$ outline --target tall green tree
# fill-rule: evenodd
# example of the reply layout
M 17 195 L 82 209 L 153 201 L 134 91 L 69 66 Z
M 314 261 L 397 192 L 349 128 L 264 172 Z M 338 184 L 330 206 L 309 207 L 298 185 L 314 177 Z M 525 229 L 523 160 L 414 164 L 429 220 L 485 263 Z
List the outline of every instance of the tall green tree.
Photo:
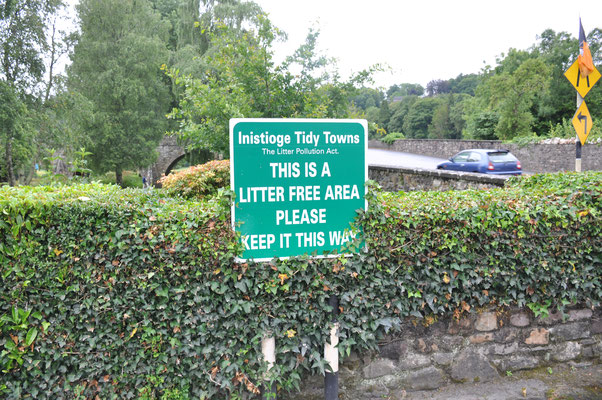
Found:
M 457 94 L 451 93 L 449 94 L 440 96 L 441 104 L 435 110 L 430 124 L 428 127 L 428 137 L 434 139 L 461 139 L 463 130 L 465 125 L 464 116 L 464 102 L 472 97 L 466 94 Z
M 55 13 L 62 4 L 61 0 L 2 0 L 0 4 L 0 82 L 3 86 L 2 91 L 3 100 L 16 108 L 12 111 L 5 109 L 3 113 L 3 121 L 0 127 L 0 137 L 5 150 L 4 154 L 5 174 L 10 185 L 16 185 L 15 171 L 28 159 L 17 157 L 12 153 L 16 149 L 21 149 L 23 154 L 30 152 L 33 141 L 29 140 L 32 135 L 22 131 L 24 125 L 19 123 L 27 113 L 26 106 L 33 107 L 45 69 L 44 62 L 44 57 L 49 48 L 45 27 L 51 15 Z M 16 162 L 20 159 L 21 163 Z
M 49 47 L 45 28 L 51 15 L 55 13 L 62 4 L 60 0 L 1 0 L 0 8 L 0 77 L 21 92 L 33 93 L 42 79 L 45 70 L 44 61 L 44 56 Z
M 324 73 L 325 59 L 315 52 L 316 34 L 311 30 L 305 43 L 281 65 L 274 63 L 272 44 L 283 35 L 265 16 L 260 16 L 255 27 L 244 32 L 223 23 L 211 36 L 210 48 L 202 58 L 203 68 L 201 77 L 180 74 L 177 70 L 171 69 L 168 73 L 183 92 L 178 105 L 169 116 L 180 124 L 175 134 L 190 150 L 199 149 L 228 154 L 228 120 L 234 117 L 263 117 L 268 118 L 291 117 L 339 118 L 348 116 L 350 111 L 350 99 L 366 81 L 370 73 L 359 73 L 347 82 L 341 82 L 336 74 Z M 301 69 L 293 75 L 289 69 L 293 64 Z
M 397 97 L 414 96 L 422 96 L 424 93 L 424 88 L 419 84 L 403 83 L 398 85 L 397 84 L 390 86 L 386 93 L 388 101 L 393 101 L 393 99 Z
M 390 132 L 404 132 L 404 125 L 405 119 L 408 114 L 414 103 L 421 98 L 416 95 L 408 95 L 403 97 L 401 101 L 393 103 L 390 108 L 392 114 L 390 118 L 386 129 Z
M 262 8 L 253 1 L 231 0 L 150 0 L 153 7 L 159 13 L 164 21 L 168 23 L 168 48 L 170 52 L 170 59 L 166 64 L 172 68 L 177 69 L 184 75 L 190 75 L 197 78 L 202 77 L 203 62 L 202 57 L 210 48 L 212 37 L 216 32 L 220 31 L 223 24 L 242 35 L 247 28 L 257 26 L 257 20 L 262 12 Z
M 115 171 L 117 184 L 122 184 L 123 170 L 145 167 L 154 161 L 156 148 L 166 128 L 165 115 L 169 108 L 170 97 L 168 87 L 160 69 L 168 58 L 167 45 L 167 26 L 152 8 L 148 0 L 82 0 L 77 7 L 81 32 L 71 56 L 72 63 L 68 70 L 68 84 L 71 90 L 78 92 L 82 97 L 82 101 L 90 103 L 91 114 L 85 123 L 85 129 L 89 134 L 92 155 L 91 166 L 97 172 Z
M 0 159 L 0 180 L 6 179 L 12 187 L 16 181 L 14 169 L 14 164 L 19 165 L 18 159 L 23 153 L 24 149 L 27 153 L 29 140 L 24 140 L 25 133 L 22 126 L 22 122 L 26 116 L 27 110 L 24 104 L 20 99 L 14 88 L 5 81 L 0 80 L 0 142 L 5 146 L 2 159 Z M 22 151 L 17 151 L 20 147 Z
M 428 137 L 428 128 L 432 121 L 435 110 L 444 102 L 440 97 L 426 97 L 417 99 L 412 105 L 404 119 L 403 130 L 404 135 L 409 138 L 417 138 L 419 139 Z
M 499 119 L 495 134 L 501 139 L 506 140 L 519 136 L 528 136 L 532 134 L 532 124 L 536 121 L 532 110 L 536 96 L 547 89 L 549 85 L 550 69 L 541 58 L 530 58 L 523 62 L 511 72 L 506 71 L 496 74 L 485 81 L 481 94 L 487 98 L 490 107 L 498 113 Z
M 437 95 L 445 94 L 451 92 L 451 84 L 449 80 L 442 80 L 438 79 L 436 80 L 432 80 L 428 82 L 426 88 L 427 96 L 431 97 Z
M 449 80 L 450 86 L 450 92 L 460 94 L 467 94 L 473 96 L 475 95 L 475 91 L 481 79 L 480 75 L 474 74 L 470 74 L 466 75 L 460 74 L 455 78 Z

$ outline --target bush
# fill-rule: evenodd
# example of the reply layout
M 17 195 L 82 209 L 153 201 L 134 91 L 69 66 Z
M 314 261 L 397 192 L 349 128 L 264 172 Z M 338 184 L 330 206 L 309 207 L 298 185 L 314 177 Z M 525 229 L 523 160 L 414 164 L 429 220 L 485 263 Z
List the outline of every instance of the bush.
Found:
M 170 196 L 179 196 L 187 199 L 202 198 L 208 196 L 215 195 L 218 191 L 218 189 L 228 187 L 230 183 L 230 165 L 229 160 L 215 160 L 204 164 L 191 167 L 178 171 L 166 176 L 162 177 L 159 181 L 163 188 L 168 192 Z
M 276 337 L 278 351 L 274 379 L 283 389 L 295 389 L 303 372 L 324 373 L 322 351 L 331 317 L 328 299 L 333 293 L 339 297 L 340 353 L 347 356 L 352 350 L 375 349 L 379 339 L 409 318 L 427 324 L 440 315 L 460 316 L 485 306 L 528 305 L 563 309 L 574 302 L 597 307 L 602 299 L 602 173 L 544 175 L 512 181 L 507 189 L 455 192 L 382 193 L 370 186 L 368 211 L 361 211 L 357 218 L 365 233 L 366 249 L 356 256 L 330 259 L 295 258 L 262 264 L 233 262 L 241 247 L 229 224 L 229 202 L 217 195 L 208 201 L 184 201 L 170 198 L 157 191 L 126 190 L 97 184 L 55 188 L 0 187 L 0 263 L 0 393 L 7 398 L 115 398 L 154 398 L 177 395 L 181 398 L 226 399 L 257 391 L 267 367 L 262 361 L 260 339 L 269 332 Z
M 403 133 L 399 132 L 393 132 L 387 135 L 383 138 L 382 139 L 383 142 L 390 145 L 394 143 L 397 140 L 404 139 L 405 137 Z
M 143 188 L 142 178 L 136 172 L 128 171 L 124 171 L 123 175 L 122 182 L 124 188 Z M 98 178 L 99 182 L 105 184 L 116 184 L 116 178 L 114 172 L 108 172 Z

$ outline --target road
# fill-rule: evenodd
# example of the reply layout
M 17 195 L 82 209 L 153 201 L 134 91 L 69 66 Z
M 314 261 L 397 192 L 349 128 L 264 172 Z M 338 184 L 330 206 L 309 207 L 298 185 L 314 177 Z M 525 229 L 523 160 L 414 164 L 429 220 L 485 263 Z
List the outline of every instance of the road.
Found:
M 367 162 L 369 166 L 401 167 L 428 169 L 436 169 L 437 164 L 447 160 L 443 159 L 426 156 L 380 149 L 371 149 L 369 148 L 367 152 Z

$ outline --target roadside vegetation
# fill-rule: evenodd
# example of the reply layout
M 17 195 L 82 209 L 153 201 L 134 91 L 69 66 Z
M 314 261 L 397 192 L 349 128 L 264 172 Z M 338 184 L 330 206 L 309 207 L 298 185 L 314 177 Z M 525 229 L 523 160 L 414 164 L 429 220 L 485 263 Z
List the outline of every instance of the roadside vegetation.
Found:
M 81 0 L 76 7 L 75 31 L 61 32 L 65 15 L 63 0 L 7 1 L 0 17 L 0 59 L 0 142 L 0 181 L 10 185 L 31 183 L 46 158 L 60 156 L 67 167 L 77 160 L 81 148 L 89 152 L 87 168 L 97 177 L 111 171 L 118 185 L 127 186 L 125 171 L 140 171 L 156 159 L 155 148 L 165 134 L 176 135 L 180 144 L 190 152 L 206 152 L 228 159 L 228 119 L 242 117 L 367 118 L 371 137 L 389 142 L 402 138 L 497 139 L 527 143 L 553 137 L 574 138 L 575 133 L 570 121 L 575 111 L 575 92 L 563 75 L 578 53 L 578 40 L 567 33 L 545 29 L 528 49 L 508 49 L 477 74 L 461 74 L 456 77 L 435 77 L 424 87 L 415 83 L 401 82 L 388 88 L 375 88 L 372 79 L 373 73 L 386 68 L 378 64 L 342 80 L 334 60 L 318 51 L 319 29 L 309 29 L 305 42 L 281 63 L 274 59 L 274 44 L 287 39 L 284 31 L 273 25 L 260 7 L 251 1 L 145 0 Z M 602 119 L 602 85 L 595 85 L 586 98 L 593 121 Z M 596 66 L 601 62 L 602 31 L 596 27 L 586 34 Z M 602 140 L 602 128 L 594 124 L 589 141 Z M 55 164 L 51 171 L 70 177 L 77 174 Z M 66 71 L 58 75 L 56 66 L 66 61 Z
M 379 339 L 409 321 L 428 326 L 442 316 L 457 318 L 485 307 L 522 306 L 540 315 L 574 306 L 598 307 L 602 298 L 602 283 L 599 271 L 602 266 L 602 177 L 600 172 L 549 174 L 512 179 L 505 189 L 453 192 L 383 193 L 370 183 L 368 212 L 359 212 L 356 223 L 363 227 L 367 247 L 356 256 L 327 259 L 296 258 L 266 263 L 235 263 L 234 258 L 242 250 L 229 222 L 231 192 L 201 171 L 196 176 L 213 190 L 187 200 L 162 190 L 121 189 L 114 185 L 93 184 L 0 188 L 0 306 L 0 395 L 8 399 L 71 397 L 75 398 L 192 399 L 236 399 L 258 391 L 265 373 L 260 342 L 266 331 L 277 337 L 278 359 L 271 376 L 281 390 L 294 390 L 305 373 L 324 373 L 323 344 L 328 336 L 331 313 L 327 299 L 334 293 L 340 298 L 340 353 L 344 358 L 352 352 L 376 348 Z

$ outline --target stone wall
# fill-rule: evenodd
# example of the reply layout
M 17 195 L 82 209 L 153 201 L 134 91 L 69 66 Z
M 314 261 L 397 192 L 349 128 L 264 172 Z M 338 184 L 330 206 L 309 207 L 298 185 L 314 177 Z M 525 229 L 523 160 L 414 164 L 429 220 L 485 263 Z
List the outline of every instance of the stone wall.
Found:
M 368 147 L 386 149 L 447 159 L 462 150 L 473 148 L 500 148 L 510 150 L 521 162 L 523 171 L 534 173 L 565 171 L 575 171 L 575 144 L 534 144 L 521 147 L 515 144 L 504 144 L 500 141 L 456 140 L 416 139 L 398 140 L 391 145 L 387 145 L 379 141 L 370 141 Z M 602 145 L 587 143 L 582 148 L 582 170 L 602 170 Z
M 382 341 L 377 352 L 362 354 L 353 354 L 342 362 L 339 372 L 340 398 L 357 400 L 370 399 L 401 399 L 406 392 L 437 389 L 452 383 L 487 382 L 515 371 L 551 367 L 559 363 L 578 366 L 602 362 L 602 313 L 585 308 L 578 308 L 568 311 L 564 318 L 559 314 L 551 314 L 544 318 L 535 316 L 528 308 L 522 309 L 492 309 L 473 313 L 458 320 L 438 320 L 425 327 L 423 321 L 407 322 L 402 328 L 401 332 Z M 323 399 L 323 376 L 313 376 L 304 381 L 301 394 L 290 395 L 290 399 L 314 400 Z
M 174 136 L 164 136 L 157 149 L 158 157 L 155 163 L 147 168 L 140 170 L 139 173 L 145 178 L 149 185 L 160 186 L 157 182 L 162 176 L 166 174 L 171 167 L 186 154 L 185 150 L 177 144 L 177 138 Z
M 434 190 L 439 191 L 492 188 L 503 187 L 508 176 L 499 176 L 452 171 L 434 170 L 427 170 L 412 168 L 398 168 L 369 166 L 369 179 L 378 182 L 385 191 L 397 191 Z

